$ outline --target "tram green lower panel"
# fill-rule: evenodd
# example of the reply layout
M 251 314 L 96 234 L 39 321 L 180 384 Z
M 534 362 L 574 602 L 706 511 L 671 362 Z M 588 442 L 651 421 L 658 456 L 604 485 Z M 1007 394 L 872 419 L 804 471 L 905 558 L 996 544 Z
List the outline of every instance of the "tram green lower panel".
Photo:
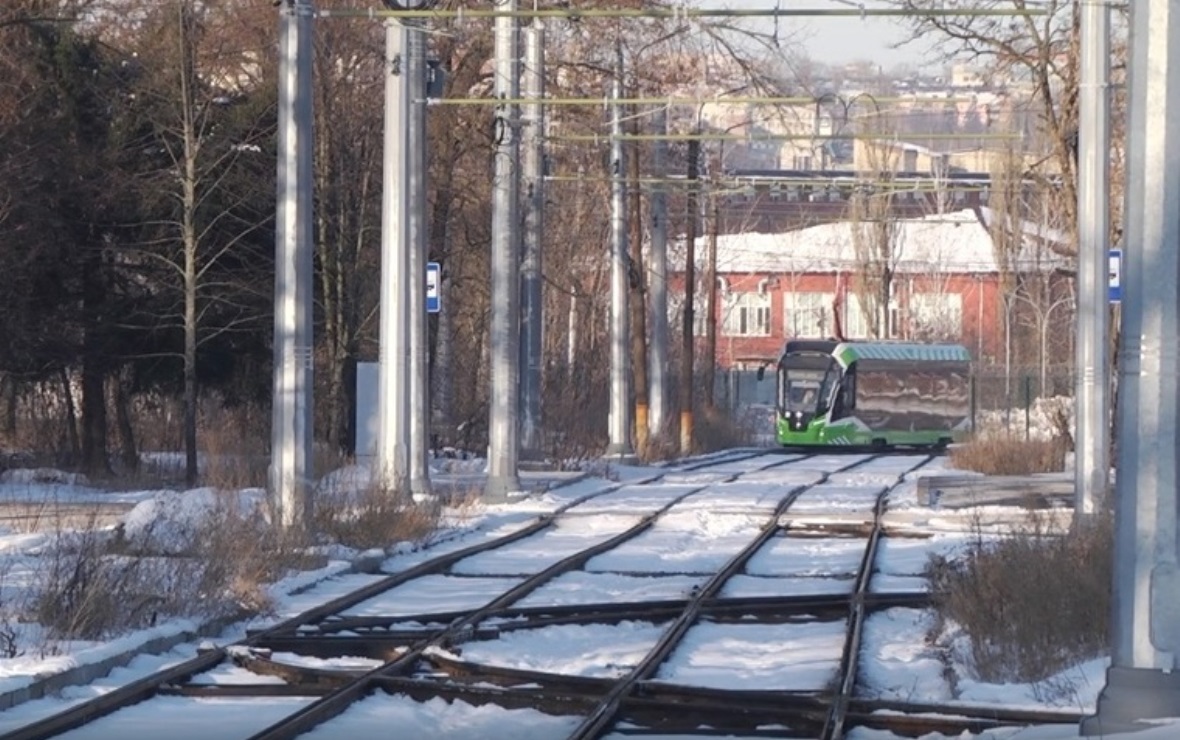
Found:
M 868 446 L 881 443 L 891 446 L 931 446 L 940 444 L 951 438 L 951 432 L 946 430 L 868 430 L 861 424 L 851 421 L 829 424 L 821 419 L 811 421 L 805 429 L 794 430 L 787 419 L 779 418 L 777 422 L 776 435 L 778 444 L 786 446 Z

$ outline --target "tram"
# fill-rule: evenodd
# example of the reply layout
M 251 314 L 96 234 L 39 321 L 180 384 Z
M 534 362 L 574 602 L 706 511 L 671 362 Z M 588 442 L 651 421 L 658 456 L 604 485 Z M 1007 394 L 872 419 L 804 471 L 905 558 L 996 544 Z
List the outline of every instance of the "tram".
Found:
M 789 340 L 777 361 L 776 440 L 782 446 L 915 447 L 945 448 L 959 432 L 970 429 L 970 353 L 961 345 L 885 341 Z

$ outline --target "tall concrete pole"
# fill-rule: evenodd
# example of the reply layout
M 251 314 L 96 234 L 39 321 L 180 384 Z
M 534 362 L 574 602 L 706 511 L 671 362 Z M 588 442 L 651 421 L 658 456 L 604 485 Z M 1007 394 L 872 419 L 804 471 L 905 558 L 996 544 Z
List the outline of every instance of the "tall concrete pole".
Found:
M 408 117 L 408 177 L 409 200 L 408 216 L 410 357 L 409 399 L 410 429 L 409 480 L 410 491 L 415 500 L 429 498 L 432 494 L 429 468 L 430 430 L 428 359 L 428 337 L 426 303 L 426 268 L 429 246 L 426 181 L 428 165 L 426 127 L 426 84 L 428 72 L 426 60 L 426 36 L 420 22 L 407 21 L 408 47 L 406 70 L 406 84 L 411 104 Z
M 629 328 L 628 299 L 629 285 L 627 271 L 628 254 L 622 111 L 619 101 L 622 97 L 623 75 L 622 53 L 619 49 L 616 74 L 612 90 L 611 151 L 611 213 L 612 235 L 610 391 L 609 442 L 606 452 L 607 456 L 623 459 L 635 459 L 631 441 L 632 409 L 630 401 L 629 372 Z
M 698 203 L 697 199 L 698 165 L 700 150 L 700 138 L 693 138 L 688 141 L 687 170 L 688 188 L 686 210 L 684 274 L 684 304 L 682 322 L 682 342 L 679 385 L 680 436 L 680 451 L 682 455 L 692 454 L 694 442 L 694 414 L 693 409 L 694 381 L 695 319 L 694 312 L 696 271 L 695 258 L 695 244 L 697 235 Z M 700 130 L 699 125 L 695 131 L 699 136 Z
M 540 20 L 534 20 L 529 28 L 523 30 L 525 41 L 524 96 L 530 100 L 522 109 L 522 165 L 526 204 L 523 229 L 523 255 L 521 269 L 522 330 L 521 355 L 521 413 L 520 424 L 522 457 L 540 459 L 542 452 L 541 427 L 542 341 L 543 296 L 542 289 L 542 247 L 544 194 L 544 125 L 542 100 L 544 91 L 544 27 Z
M 409 287 L 412 283 L 409 272 L 410 235 L 409 230 L 410 162 L 408 140 L 410 103 L 407 70 L 408 33 L 406 25 L 389 20 L 385 28 L 386 66 L 382 212 L 379 334 L 379 419 L 375 476 L 398 496 L 408 494 L 410 424 Z
M 1109 193 L 1109 130 L 1110 10 L 1106 0 L 1082 0 L 1080 23 L 1079 139 L 1078 148 L 1078 329 L 1076 347 L 1076 411 L 1075 518 L 1080 525 L 1105 501 L 1109 485 L 1110 390 L 1108 305 Z
M 1123 309 L 1123 330 L 1120 337 L 1117 474 L 1115 489 L 1115 549 L 1111 663 L 1095 714 L 1081 723 L 1083 735 L 1109 735 L 1142 720 L 1180 715 L 1180 564 L 1177 461 L 1180 457 L 1180 376 L 1176 373 L 1180 343 L 1180 44 L 1180 7 L 1172 0 L 1137 0 L 1131 4 L 1131 45 L 1127 137 L 1126 214 Z
M 310 521 L 313 456 L 313 315 L 313 218 L 312 207 L 314 131 L 312 106 L 314 9 L 311 0 L 288 0 L 281 11 L 279 76 L 274 349 L 271 461 L 268 479 L 276 521 L 289 531 L 302 532 Z
M 484 499 L 490 503 L 504 502 L 521 488 L 518 475 L 519 432 L 516 418 L 519 394 L 519 309 L 520 291 L 519 276 L 520 258 L 519 227 L 518 106 L 509 101 L 496 107 L 495 131 L 497 143 L 494 164 L 492 231 L 492 307 L 490 341 L 491 381 L 489 432 L 489 468 Z M 495 68 L 494 91 L 496 98 L 514 100 L 519 99 L 519 48 L 516 17 L 506 15 L 495 18 Z M 495 0 L 496 10 L 512 14 L 517 10 L 517 0 Z
M 668 350 L 667 285 L 667 197 L 663 185 L 657 185 L 651 193 L 649 234 L 650 246 L 648 253 L 649 295 L 648 324 L 650 328 L 649 361 L 649 401 L 650 405 L 649 430 L 653 438 L 660 439 L 668 432 L 668 400 L 667 377 Z M 667 140 L 656 139 L 653 149 L 653 168 L 656 181 L 666 177 Z M 666 110 L 661 109 L 654 114 L 653 125 L 657 135 L 667 134 Z

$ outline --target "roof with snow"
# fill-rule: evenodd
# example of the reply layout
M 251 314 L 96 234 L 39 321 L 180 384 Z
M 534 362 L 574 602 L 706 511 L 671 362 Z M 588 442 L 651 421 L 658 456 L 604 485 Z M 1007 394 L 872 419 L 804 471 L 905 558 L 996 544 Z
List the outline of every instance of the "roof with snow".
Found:
M 870 229 L 874 226 L 845 221 L 829 223 L 777 234 L 747 233 L 717 236 L 717 273 L 802 274 L 858 271 L 860 263 L 855 245 L 854 229 Z M 894 266 L 897 273 L 988 274 L 1000 272 L 992 236 L 974 210 L 967 210 L 896 221 Z M 1044 246 L 1046 229 L 1030 234 L 1028 224 L 1022 224 L 1025 235 L 1018 253 L 1005 260 L 1010 269 L 1019 272 L 1042 272 L 1072 268 L 1071 261 Z M 702 267 L 705 262 L 708 237 L 697 239 L 696 260 Z M 679 245 L 670 256 L 670 264 L 683 266 L 683 254 Z M 985 222 L 989 214 L 982 213 Z

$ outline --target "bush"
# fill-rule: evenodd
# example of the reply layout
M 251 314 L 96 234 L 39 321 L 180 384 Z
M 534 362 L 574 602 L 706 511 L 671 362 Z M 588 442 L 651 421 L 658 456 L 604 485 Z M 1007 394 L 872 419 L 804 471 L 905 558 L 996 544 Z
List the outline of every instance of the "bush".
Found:
M 1108 517 L 1083 530 L 1064 535 L 1050 532 L 1043 518 L 1034 515 L 1022 530 L 989 543 L 979 535 L 964 559 L 951 561 L 939 556 L 931 559 L 927 569 L 939 619 L 933 632 L 940 633 L 949 625 L 958 625 L 969 640 L 969 661 L 980 679 L 992 682 L 1039 682 L 1075 663 L 1103 654 L 1107 648 L 1113 561 L 1113 517 Z
M 358 549 L 382 548 L 400 542 L 419 542 L 438 529 L 440 513 L 437 503 L 418 504 L 377 484 L 369 484 L 359 490 L 344 488 L 324 487 L 318 492 L 313 518 L 315 531 L 331 542 Z
M 951 466 L 959 469 L 976 471 L 989 475 L 1025 475 L 1035 473 L 1064 471 L 1065 456 L 1069 446 L 1068 440 L 1058 436 L 1049 440 L 1027 439 L 1012 435 L 991 433 L 978 435 L 964 443 L 953 447 L 950 453 Z
M 296 547 L 268 525 L 256 508 L 244 507 L 237 494 L 216 494 L 207 490 L 191 492 L 198 505 L 179 508 L 186 516 L 161 516 L 153 522 L 143 513 L 163 507 L 164 495 L 139 505 L 139 517 L 128 517 L 134 526 L 117 529 L 94 524 L 71 531 L 59 531 L 42 557 L 37 592 L 31 603 L 32 617 L 44 627 L 48 640 L 103 639 L 153 625 L 160 619 L 175 617 L 222 617 L 265 613 L 273 607 L 266 586 L 284 575 L 288 569 L 304 563 Z

